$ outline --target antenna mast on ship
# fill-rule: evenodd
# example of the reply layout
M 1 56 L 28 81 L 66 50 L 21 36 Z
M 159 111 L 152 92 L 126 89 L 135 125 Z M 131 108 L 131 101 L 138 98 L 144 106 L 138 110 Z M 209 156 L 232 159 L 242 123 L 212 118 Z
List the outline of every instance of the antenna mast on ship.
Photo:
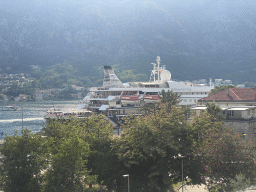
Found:
M 154 78 L 154 83 L 155 81 L 156 68 L 156 64 L 154 63 L 150 63 L 154 65 L 151 75 L 150 80 L 151 80 L 152 75 Z
M 160 57 L 161 56 L 157 56 L 156 60 L 158 65 L 157 72 L 158 70 L 158 83 L 160 80 L 160 60 L 161 62 Z
M 156 59 L 157 63 L 158 64 L 152 63 L 150 63 L 154 66 L 152 71 L 151 74 L 150 81 L 153 75 L 154 82 L 156 82 L 156 76 L 155 78 L 157 72 L 158 79 L 157 80 L 158 82 L 161 81 L 160 78 L 160 73 L 162 69 L 160 69 L 160 61 L 161 61 L 159 56 L 158 55 Z M 158 65 L 157 67 L 155 66 Z

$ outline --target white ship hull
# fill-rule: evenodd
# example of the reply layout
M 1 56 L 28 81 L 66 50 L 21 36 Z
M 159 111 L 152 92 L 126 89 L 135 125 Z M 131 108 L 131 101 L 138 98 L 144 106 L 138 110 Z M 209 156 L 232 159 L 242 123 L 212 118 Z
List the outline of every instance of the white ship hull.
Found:
M 88 109 L 94 112 L 103 113 L 108 113 L 108 115 L 115 114 L 125 115 L 131 112 L 135 112 L 130 107 L 138 108 L 145 104 L 150 103 L 159 103 L 160 99 L 158 95 L 163 91 L 172 91 L 180 95 L 181 100 L 180 105 L 195 105 L 198 99 L 205 97 L 207 97 L 210 91 L 214 87 L 212 86 L 193 84 L 189 82 L 179 82 L 171 80 L 171 73 L 164 68 L 166 67 L 160 67 L 160 58 L 157 58 L 158 68 L 155 63 L 151 74 L 151 78 L 154 81 L 144 82 L 136 82 L 122 83 L 115 74 L 111 66 L 105 66 L 104 74 L 103 87 L 93 87 L 89 89 L 88 95 L 84 98 L 83 102 L 86 103 Z

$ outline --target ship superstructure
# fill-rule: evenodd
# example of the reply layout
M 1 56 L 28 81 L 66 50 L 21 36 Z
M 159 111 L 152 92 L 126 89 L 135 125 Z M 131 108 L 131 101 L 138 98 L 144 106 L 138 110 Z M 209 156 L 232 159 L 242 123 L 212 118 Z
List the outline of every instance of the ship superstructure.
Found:
M 151 71 L 151 76 L 149 82 L 134 82 L 122 83 L 116 75 L 113 70 L 111 66 L 104 66 L 104 78 L 102 87 L 95 87 L 89 88 L 87 96 L 83 100 L 83 104 L 87 109 L 96 113 L 103 113 L 109 116 L 118 115 L 125 115 L 133 113 L 138 113 L 138 109 L 147 103 L 155 103 L 160 102 L 160 93 L 163 89 L 167 92 L 169 90 L 175 92 L 181 96 L 181 100 L 180 105 L 195 105 L 198 99 L 205 97 L 207 97 L 211 89 L 214 88 L 210 82 L 210 86 L 203 84 L 194 84 L 190 82 L 179 82 L 171 80 L 171 74 L 164 66 L 160 67 L 160 57 L 158 56 L 156 60 L 157 64 L 153 63 L 153 68 Z

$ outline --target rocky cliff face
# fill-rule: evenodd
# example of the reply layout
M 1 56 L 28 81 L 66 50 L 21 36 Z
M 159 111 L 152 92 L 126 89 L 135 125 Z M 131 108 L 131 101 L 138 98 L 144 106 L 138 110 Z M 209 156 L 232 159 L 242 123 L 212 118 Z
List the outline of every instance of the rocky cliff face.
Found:
M 256 5 L 251 1 L 230 1 L 226 0 L 212 1 L 199 1 L 188 2 L 184 0 L 171 2 L 167 1 L 123 1 L 118 3 L 113 1 L 92 3 L 81 1 L 70 3 L 65 0 L 61 0 L 54 3 L 50 1 L 32 0 L 26 2 L 14 1 L 6 3 L 0 10 L 0 68 L 5 69 L 6 66 L 11 65 L 21 70 L 32 64 L 47 66 L 66 60 L 75 63 L 83 62 L 87 65 L 92 62 L 98 67 L 106 64 L 119 63 L 140 69 L 151 63 L 144 63 L 139 67 L 133 64 L 137 62 L 144 62 L 146 57 L 153 62 L 156 56 L 161 55 L 163 61 L 176 75 L 176 79 L 184 79 L 184 75 L 193 80 L 193 74 L 201 72 L 203 78 L 209 77 L 224 78 L 231 78 L 250 73 L 255 70 L 253 66 L 256 45 L 255 34 L 256 16 L 255 11 Z M 132 61 L 133 57 L 136 62 Z

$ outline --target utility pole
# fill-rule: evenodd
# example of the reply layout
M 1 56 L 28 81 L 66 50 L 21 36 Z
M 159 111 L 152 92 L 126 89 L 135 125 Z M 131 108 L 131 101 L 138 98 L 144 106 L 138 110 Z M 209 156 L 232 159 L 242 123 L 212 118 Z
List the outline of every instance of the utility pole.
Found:
M 123 177 L 128 177 L 128 192 L 130 192 L 130 188 L 129 179 L 129 174 L 125 174 L 127 175 L 123 175 Z

